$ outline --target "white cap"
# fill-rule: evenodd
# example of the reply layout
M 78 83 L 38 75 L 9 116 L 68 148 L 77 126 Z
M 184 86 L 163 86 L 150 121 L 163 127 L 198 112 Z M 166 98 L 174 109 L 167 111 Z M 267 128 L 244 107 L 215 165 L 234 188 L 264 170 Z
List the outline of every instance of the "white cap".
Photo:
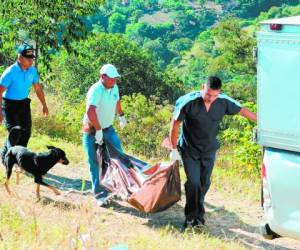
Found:
M 110 78 L 113 78 L 120 77 L 120 76 L 115 66 L 111 64 L 105 64 L 105 66 L 104 64 L 100 70 L 100 74 L 102 75 L 104 74 L 106 75 Z

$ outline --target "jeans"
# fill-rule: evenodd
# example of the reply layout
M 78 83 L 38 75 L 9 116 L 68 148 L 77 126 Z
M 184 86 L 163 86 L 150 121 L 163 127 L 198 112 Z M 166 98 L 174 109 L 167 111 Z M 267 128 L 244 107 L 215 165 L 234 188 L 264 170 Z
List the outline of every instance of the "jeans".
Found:
M 83 137 L 82 139 L 84 150 L 87 156 L 90 175 L 91 180 L 92 184 L 92 189 L 94 193 L 97 197 L 102 197 L 107 195 L 108 194 L 106 190 L 100 186 L 99 172 L 99 168 L 97 159 L 95 143 L 95 139 L 94 135 L 87 133 L 83 133 Z M 109 141 L 115 147 L 121 151 L 122 151 L 121 143 L 119 138 L 117 134 L 112 126 L 108 128 L 103 130 L 103 135 L 105 140 Z
M 214 164 L 215 158 L 215 152 L 211 152 L 204 156 L 199 156 L 196 158 L 189 156 L 188 152 L 182 151 L 182 158 L 185 172 L 187 177 L 187 181 L 185 184 L 186 197 L 185 214 L 187 220 L 199 219 L 202 220 L 205 214 L 204 201 L 205 196 L 211 184 L 210 179 L 212 172 Z
M 113 127 L 114 126 L 110 126 L 110 127 L 103 129 L 103 134 L 104 140 L 108 141 L 117 149 L 121 152 L 123 152 L 122 145 L 121 147 L 121 142 L 118 135 Z

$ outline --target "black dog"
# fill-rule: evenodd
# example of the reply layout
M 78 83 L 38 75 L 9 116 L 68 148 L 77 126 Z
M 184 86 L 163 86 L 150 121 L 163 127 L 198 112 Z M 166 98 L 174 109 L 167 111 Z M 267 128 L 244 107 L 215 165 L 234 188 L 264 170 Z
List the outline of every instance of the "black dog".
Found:
M 44 185 L 53 191 L 56 195 L 60 194 L 58 190 L 43 181 L 43 176 L 57 163 L 61 163 L 67 165 L 69 162 L 64 151 L 58 148 L 51 146 L 47 146 L 50 152 L 40 153 L 36 153 L 29 151 L 26 147 L 20 146 L 11 146 L 8 150 L 3 159 L 3 163 L 6 169 L 6 175 L 7 179 L 5 183 L 5 187 L 8 193 L 11 194 L 9 186 L 9 180 L 11 176 L 14 164 L 16 164 L 27 172 L 33 175 L 35 183 L 37 184 L 36 190 L 36 194 L 39 199 L 40 197 L 40 185 Z

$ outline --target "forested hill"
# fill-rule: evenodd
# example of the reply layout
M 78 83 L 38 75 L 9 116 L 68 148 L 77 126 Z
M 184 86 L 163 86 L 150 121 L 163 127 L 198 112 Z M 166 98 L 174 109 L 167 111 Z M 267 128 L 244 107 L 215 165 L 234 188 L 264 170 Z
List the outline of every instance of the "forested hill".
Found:
M 107 37 L 108 44 L 122 33 L 122 43 L 135 42 L 127 46 L 137 50 L 138 58 L 150 56 L 149 60 L 156 65 L 148 66 L 163 74 L 167 72 L 167 78 L 179 77 L 186 87 L 193 87 L 211 73 L 220 75 L 227 82 L 242 76 L 246 82 L 252 77 L 255 70 L 250 58 L 252 48 L 254 43 L 253 33 L 259 20 L 276 17 L 296 15 L 300 12 L 298 0 L 217 0 L 213 1 L 201 0 L 147 0 L 111 0 L 107 1 L 95 0 L 79 5 L 70 0 L 65 3 L 46 1 L 40 3 L 33 1 L 26 1 L 21 5 L 14 1 L 5 0 L 0 8 L 2 13 L 0 21 L 1 42 L 0 51 L 0 63 L 2 69 L 14 60 L 15 56 L 14 48 L 16 43 L 27 41 L 37 43 L 39 54 L 38 62 L 41 66 L 40 71 L 46 74 L 56 66 L 50 66 L 51 62 L 60 57 L 64 50 L 68 53 L 75 53 L 75 58 L 80 52 L 76 46 L 89 46 L 87 41 L 84 45 L 77 42 L 81 40 L 95 40 L 91 37 L 102 36 L 101 40 Z M 158 82 L 157 86 L 162 85 L 158 78 L 162 78 L 167 85 L 173 85 L 176 80 L 170 82 L 160 75 L 155 77 L 149 76 L 152 71 L 146 76 L 142 76 L 142 72 L 135 70 L 129 75 L 138 75 L 145 83 L 143 87 L 131 88 L 126 84 L 125 94 L 133 92 L 146 92 L 150 82 Z M 152 87 L 147 91 L 157 95 L 162 92 L 167 93 L 171 89 L 167 87 L 153 91 Z M 139 59 L 120 60 L 121 67 L 126 64 L 133 64 Z M 96 75 L 92 76 L 94 71 L 93 67 L 87 70 L 91 76 L 86 77 L 86 82 L 94 79 Z M 115 61 L 125 56 L 120 51 L 116 50 L 120 56 L 110 60 Z M 95 56 L 95 52 L 91 50 L 87 58 Z M 230 48 L 230 44 L 235 44 L 238 48 Z M 166 97 L 172 100 L 172 95 Z M 129 82 L 135 82 L 131 78 Z

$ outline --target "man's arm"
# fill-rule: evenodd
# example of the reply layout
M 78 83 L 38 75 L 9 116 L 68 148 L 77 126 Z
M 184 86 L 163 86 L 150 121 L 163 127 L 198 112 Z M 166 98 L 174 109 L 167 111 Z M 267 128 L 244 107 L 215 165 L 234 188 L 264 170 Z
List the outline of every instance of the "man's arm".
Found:
M 123 113 L 121 106 L 121 102 L 119 99 L 116 105 L 117 114 L 118 112 L 119 116 L 123 116 L 124 115 L 124 111 Z
M 257 120 L 257 115 L 246 108 L 241 108 L 240 112 L 239 113 L 240 115 L 246 118 L 256 122 Z
M 95 129 L 96 130 L 101 130 L 101 127 L 99 122 L 98 119 L 96 111 L 96 106 L 92 105 L 91 104 L 88 108 L 87 113 L 88 118 L 90 122 Z
M 43 113 L 44 115 L 48 115 L 48 108 L 45 100 L 45 96 L 43 91 L 41 85 L 37 83 L 38 84 L 33 84 L 35 92 L 43 107 Z
M 172 146 L 172 149 L 176 149 L 177 145 L 178 138 L 179 128 L 181 124 L 181 121 L 180 121 L 173 119 L 172 120 L 170 126 L 169 138 Z
M 3 92 L 7 89 L 5 87 L 1 86 L 0 87 L 0 122 L 1 124 L 3 120 L 2 105 L 2 96 Z

